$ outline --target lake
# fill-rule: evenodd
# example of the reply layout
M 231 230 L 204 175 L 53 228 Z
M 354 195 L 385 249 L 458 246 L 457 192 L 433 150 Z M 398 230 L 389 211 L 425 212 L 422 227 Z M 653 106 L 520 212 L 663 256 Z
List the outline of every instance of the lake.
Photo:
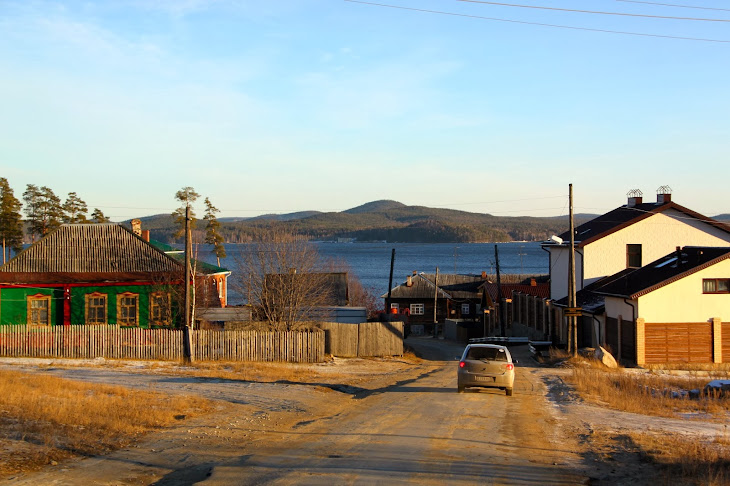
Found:
M 392 248 L 396 249 L 393 280 L 393 286 L 400 284 L 414 271 L 429 273 L 434 273 L 438 266 L 440 273 L 479 274 L 483 271 L 492 274 L 496 273 L 495 243 L 445 244 L 353 243 L 316 242 L 314 244 L 322 257 L 346 263 L 354 274 L 359 278 L 363 285 L 379 296 L 387 292 Z M 499 255 L 501 273 L 519 275 L 548 274 L 549 259 L 547 252 L 543 251 L 538 242 L 511 242 L 497 244 Z M 237 255 L 247 248 L 247 244 L 225 244 L 227 256 L 220 264 L 232 271 L 235 279 Z M 203 245 L 200 255 L 201 259 L 209 263 L 215 264 L 216 260 L 208 245 Z M 229 294 L 230 304 L 239 303 L 240 297 Z

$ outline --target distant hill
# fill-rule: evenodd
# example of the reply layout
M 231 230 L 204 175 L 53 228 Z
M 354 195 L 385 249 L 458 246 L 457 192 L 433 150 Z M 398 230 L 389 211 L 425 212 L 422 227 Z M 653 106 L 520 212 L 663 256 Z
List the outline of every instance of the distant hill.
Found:
M 730 213 L 725 213 L 717 216 L 714 216 L 713 219 L 725 222 L 725 221 L 730 222 Z
M 539 241 L 548 239 L 551 235 L 563 233 L 568 227 L 568 217 L 504 217 L 487 214 L 420 206 L 408 206 L 396 201 L 382 200 L 368 203 L 340 212 L 327 212 L 307 211 L 278 215 L 265 215 L 253 218 L 220 218 L 221 232 L 226 242 L 235 243 L 252 241 L 274 229 L 281 230 L 304 236 L 312 240 L 333 240 L 339 238 L 353 238 L 359 241 L 378 241 L 424 243 L 450 243 L 518 241 Z M 151 237 L 160 241 L 175 242 L 174 234 L 176 230 L 173 219 L 170 215 L 162 214 L 142 218 L 143 228 L 151 230 Z M 577 225 L 596 217 L 589 214 L 575 215 Z M 197 230 L 203 230 L 204 221 L 197 221 Z

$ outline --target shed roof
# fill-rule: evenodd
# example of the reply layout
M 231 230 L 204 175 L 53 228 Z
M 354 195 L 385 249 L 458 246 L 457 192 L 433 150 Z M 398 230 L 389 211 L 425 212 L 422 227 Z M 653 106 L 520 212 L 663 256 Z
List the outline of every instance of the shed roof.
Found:
M 5 281 L 10 274 L 66 274 L 73 279 L 73 274 L 98 274 L 134 275 L 156 273 L 172 273 L 179 272 L 184 268 L 181 264 L 119 224 L 65 224 L 21 252 L 0 268 L 0 278 Z

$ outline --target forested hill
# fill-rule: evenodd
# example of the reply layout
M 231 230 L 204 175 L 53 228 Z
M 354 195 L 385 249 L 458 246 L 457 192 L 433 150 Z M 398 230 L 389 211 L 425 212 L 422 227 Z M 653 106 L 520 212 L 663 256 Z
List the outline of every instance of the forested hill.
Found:
M 221 232 L 227 243 L 238 243 L 252 241 L 265 232 L 275 228 L 302 235 L 314 240 L 334 240 L 338 238 L 353 238 L 359 241 L 415 242 L 426 243 L 529 241 L 547 240 L 551 235 L 563 233 L 568 227 L 568 217 L 505 217 L 447 209 L 430 208 L 421 206 L 408 206 L 395 201 L 375 201 L 345 211 L 324 213 L 311 211 L 279 215 L 266 215 L 248 219 L 232 218 L 220 218 Z M 142 218 L 143 228 L 151 230 L 152 238 L 172 243 L 176 229 L 170 216 L 165 214 Z M 576 225 L 591 219 L 596 215 L 576 215 Z M 197 221 L 197 229 L 203 229 L 205 221 Z

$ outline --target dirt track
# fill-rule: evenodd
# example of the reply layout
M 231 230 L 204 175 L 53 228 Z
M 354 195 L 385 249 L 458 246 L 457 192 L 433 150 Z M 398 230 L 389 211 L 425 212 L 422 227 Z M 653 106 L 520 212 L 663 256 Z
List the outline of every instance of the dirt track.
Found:
M 431 484 L 535 484 L 607 484 L 642 482 L 656 477 L 650 467 L 631 456 L 621 457 L 621 465 L 589 449 L 591 432 L 603 425 L 593 420 L 593 411 L 570 396 L 553 370 L 539 369 L 520 348 L 514 353 L 520 360 L 513 398 L 496 389 L 456 394 L 454 358 L 460 353 L 461 346 L 430 339 L 410 339 L 411 344 L 426 358 L 421 365 L 393 367 L 384 375 L 378 373 L 388 362 L 374 360 L 361 362 L 370 378 L 355 386 L 289 383 L 267 384 L 130 371 L 123 368 L 28 368 L 76 379 L 150 388 L 171 393 L 195 393 L 219 401 L 217 412 L 152 435 L 133 448 L 55 466 L 6 481 L 1 484 L 142 484 L 175 485 L 200 483 L 208 485 L 248 484 L 333 484 L 408 483 Z M 544 383 L 552 383 L 550 392 Z

